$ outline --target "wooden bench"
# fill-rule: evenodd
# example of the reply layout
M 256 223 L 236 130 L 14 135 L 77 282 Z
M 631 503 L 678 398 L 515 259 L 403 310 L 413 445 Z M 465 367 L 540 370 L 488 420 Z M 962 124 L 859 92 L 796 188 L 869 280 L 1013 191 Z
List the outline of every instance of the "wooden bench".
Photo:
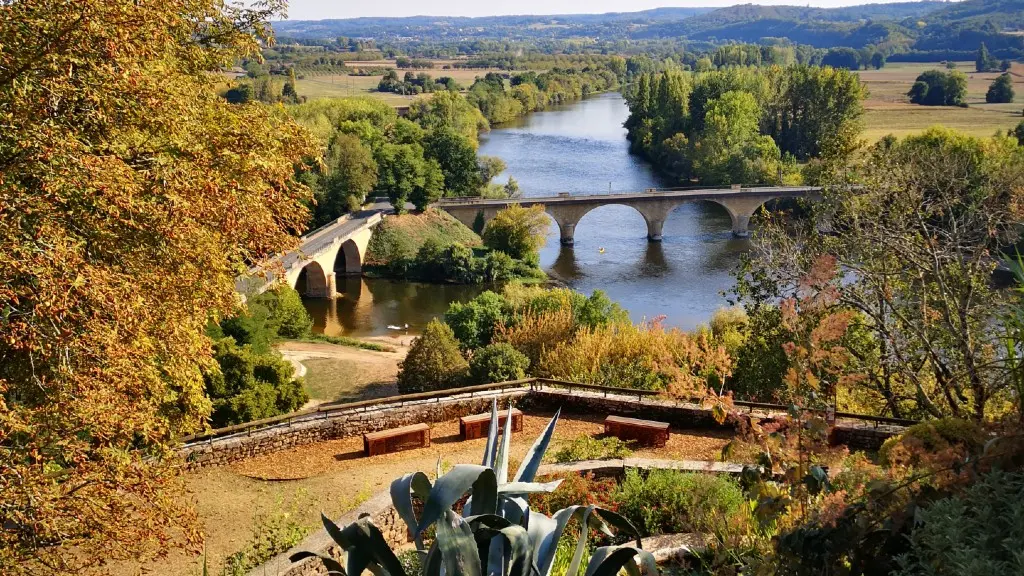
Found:
M 460 420 L 460 434 L 463 440 L 468 440 L 486 437 L 489 430 L 491 419 L 491 412 L 462 417 Z M 523 424 L 522 419 L 523 415 L 521 411 L 517 409 L 512 409 L 512 423 L 511 428 L 512 432 L 521 432 Z M 499 430 L 503 430 L 508 416 L 507 411 L 499 411 L 498 420 Z
M 605 420 L 605 434 L 612 435 L 624 440 L 632 440 L 644 445 L 662 447 L 666 445 L 669 435 L 669 423 L 609 415 Z
M 430 447 L 431 431 L 429 424 L 421 423 L 378 432 L 364 434 L 364 451 L 367 456 L 372 456 L 421 447 Z

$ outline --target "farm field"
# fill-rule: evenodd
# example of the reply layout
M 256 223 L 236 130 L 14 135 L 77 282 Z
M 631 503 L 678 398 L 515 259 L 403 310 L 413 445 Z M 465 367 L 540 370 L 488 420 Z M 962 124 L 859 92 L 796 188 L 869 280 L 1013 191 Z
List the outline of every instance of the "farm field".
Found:
M 934 69 L 945 70 L 945 65 L 938 63 L 892 63 L 880 70 L 860 71 L 859 75 L 870 90 L 866 105 L 864 138 L 869 141 L 875 141 L 889 134 L 905 136 L 939 124 L 976 136 L 990 136 L 997 131 L 1005 131 L 1016 126 L 1022 120 L 1021 111 L 1024 106 L 1024 65 L 1016 64 L 1012 70 L 1017 95 L 1014 104 L 989 104 L 985 102 L 985 94 L 989 86 L 1000 73 L 978 73 L 974 71 L 975 62 L 960 62 L 956 67 L 968 77 L 968 108 L 923 106 L 910 104 L 906 95 L 918 75 L 925 71 Z
M 367 96 L 381 99 L 396 106 L 407 106 L 419 96 L 407 96 L 375 91 L 381 76 L 356 76 L 344 74 L 333 74 L 313 75 L 307 74 L 302 78 L 298 79 L 296 88 L 299 94 L 311 99 L 321 98 Z M 441 68 L 445 61 L 438 61 L 434 69 L 410 70 L 414 73 L 425 72 L 436 78 L 445 76 L 454 78 L 460 85 L 467 87 L 473 83 L 476 77 L 484 75 L 488 72 L 497 70 L 467 69 L 455 69 L 445 70 Z M 383 60 L 372 62 L 365 62 L 365 66 L 384 67 L 394 67 L 394 61 Z M 398 70 L 399 76 L 403 76 L 407 70 Z M 349 63 L 350 67 L 358 63 Z

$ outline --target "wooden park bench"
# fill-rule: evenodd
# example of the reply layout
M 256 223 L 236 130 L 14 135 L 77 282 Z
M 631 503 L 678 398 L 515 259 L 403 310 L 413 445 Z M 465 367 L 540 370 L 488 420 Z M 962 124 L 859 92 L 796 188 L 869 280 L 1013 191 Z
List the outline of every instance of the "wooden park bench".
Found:
M 632 440 L 644 445 L 662 447 L 666 445 L 669 435 L 669 423 L 608 415 L 605 420 L 605 434 L 612 435 L 624 440 Z
M 462 417 L 460 420 L 460 434 L 463 440 L 468 440 L 486 437 L 489 430 L 491 419 L 491 412 Z M 523 424 L 522 420 L 523 416 L 522 412 L 517 409 L 512 409 L 512 423 L 511 428 L 512 432 L 521 432 Z M 503 430 L 507 419 L 507 411 L 499 411 L 498 422 L 499 430 Z
M 431 431 L 429 424 L 421 423 L 393 429 L 364 434 L 364 451 L 367 456 L 372 456 L 421 447 L 430 447 Z

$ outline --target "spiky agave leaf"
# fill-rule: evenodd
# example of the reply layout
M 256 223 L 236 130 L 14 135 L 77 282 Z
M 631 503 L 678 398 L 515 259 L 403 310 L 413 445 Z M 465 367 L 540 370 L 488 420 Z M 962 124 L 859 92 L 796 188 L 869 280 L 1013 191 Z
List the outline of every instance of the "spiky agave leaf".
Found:
M 633 558 L 639 557 L 643 571 L 643 576 L 658 576 L 658 572 L 653 555 L 649 552 L 633 546 L 604 546 L 596 549 L 592 555 L 585 572 L 585 576 L 615 576 L 624 568 L 630 576 L 641 576 L 641 572 Z
M 483 457 L 482 465 L 488 467 L 494 467 L 495 458 L 497 447 L 498 421 L 496 399 L 492 399 L 492 404 L 491 417 L 488 434 Z
M 424 550 L 421 534 L 417 532 L 418 520 L 416 516 L 412 498 L 413 493 L 423 502 L 427 502 L 432 486 L 426 474 L 419 472 L 415 472 L 403 476 L 393 481 L 390 487 L 390 494 L 393 506 L 413 534 L 417 550 Z
M 449 509 L 444 512 L 444 518 L 436 524 L 437 547 L 446 576 L 483 576 L 482 567 L 476 540 L 472 530 L 466 521 Z
M 496 460 L 495 471 L 499 486 L 508 482 L 508 468 L 511 436 L 512 416 L 512 408 L 510 404 L 508 411 L 501 440 L 499 445 L 498 456 Z
M 341 529 L 325 515 L 321 514 L 322 521 L 326 530 L 333 540 L 346 551 L 346 563 L 343 574 L 361 575 L 364 570 L 368 569 L 376 575 L 381 576 L 385 573 L 389 576 L 406 576 L 403 567 L 377 527 L 373 524 L 369 516 L 364 516 Z M 335 570 L 330 565 L 328 570 Z
M 543 432 L 536 440 L 527 453 L 516 474 L 512 481 L 519 482 L 532 482 L 541 464 L 544 454 L 550 443 L 560 412 L 560 408 L 550 421 Z
M 454 468 L 435 482 L 424 505 L 423 512 L 416 529 L 415 533 L 420 534 L 433 523 L 443 517 L 446 510 L 450 510 L 452 505 L 470 490 L 473 495 L 472 510 L 474 514 L 495 514 L 497 503 L 497 484 L 494 471 L 488 467 L 473 465 L 456 465 Z

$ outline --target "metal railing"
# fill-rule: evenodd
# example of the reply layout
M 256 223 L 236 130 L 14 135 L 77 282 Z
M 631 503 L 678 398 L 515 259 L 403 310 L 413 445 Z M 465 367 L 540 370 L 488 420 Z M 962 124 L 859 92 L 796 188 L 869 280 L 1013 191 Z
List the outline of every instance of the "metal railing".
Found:
M 379 398 L 347 403 L 340 402 L 328 403 L 306 410 L 211 430 L 182 438 L 182 445 L 194 444 L 241 433 L 248 433 L 294 423 L 323 419 L 345 412 L 362 413 L 384 406 L 394 406 L 399 407 L 431 400 L 438 400 L 467 395 L 472 398 L 479 393 L 498 392 L 502 393 L 512 390 L 542 390 L 546 387 L 566 389 L 570 395 L 575 389 L 601 393 L 606 397 L 610 395 L 636 397 L 638 401 L 663 395 L 663 391 L 645 390 L 604 386 L 546 378 L 528 378 L 519 380 Z M 836 417 L 873 423 L 876 427 L 881 424 L 903 426 L 911 426 L 919 421 L 841 412 L 836 412 Z M 786 405 L 743 401 L 735 401 L 734 406 L 755 410 L 783 413 L 789 411 Z M 694 398 L 686 401 L 700 405 L 700 399 Z

